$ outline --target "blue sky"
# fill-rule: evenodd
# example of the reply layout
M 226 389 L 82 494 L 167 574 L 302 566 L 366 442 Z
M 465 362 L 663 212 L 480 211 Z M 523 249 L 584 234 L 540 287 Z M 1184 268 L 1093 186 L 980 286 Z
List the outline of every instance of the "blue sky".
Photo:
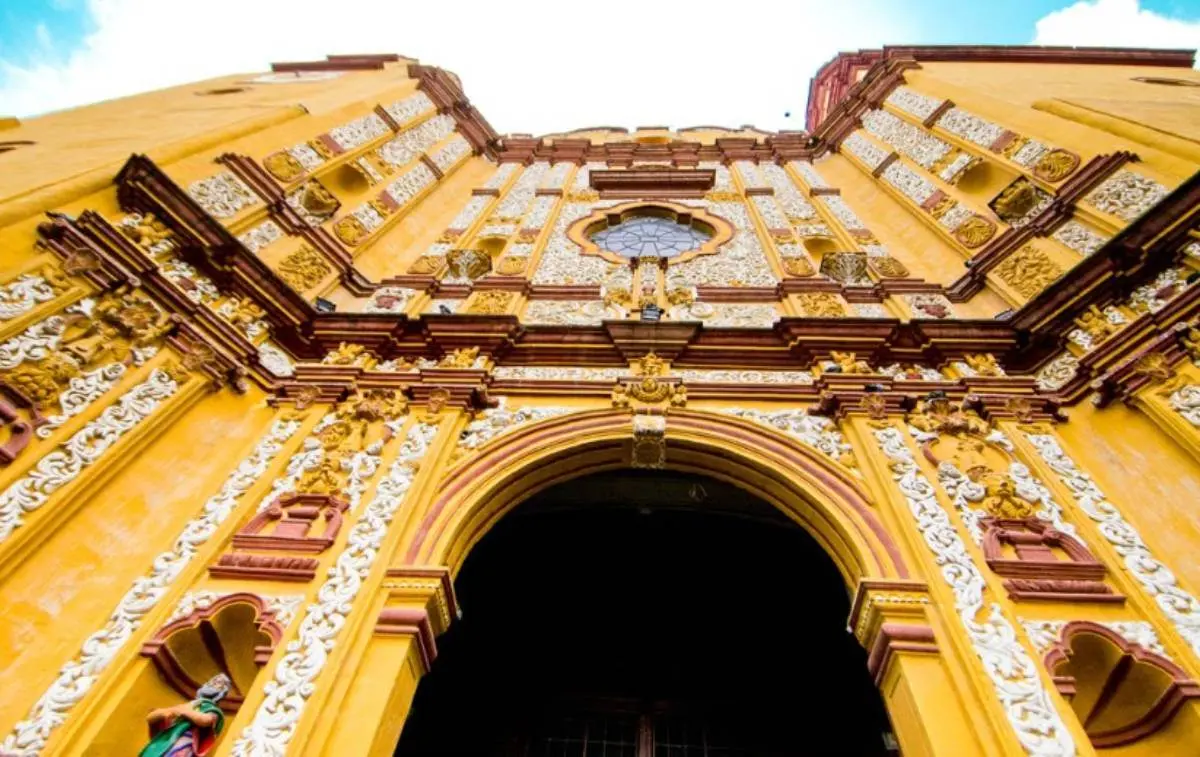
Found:
M 800 128 L 808 77 L 836 51 L 889 44 L 1047 44 L 1200 47 L 1200 0 L 849 0 L 787 0 L 749 5 L 734 0 L 657 3 L 650 0 L 616 0 L 580 6 L 567 0 L 511 0 L 500 15 L 495 2 L 412 3 L 389 0 L 103 0 L 0 0 L 0 115 L 31 115 L 216 76 L 264 70 L 271 61 L 318 57 L 331 52 L 400 52 L 459 72 L 471 97 L 499 130 L 541 133 L 597 123 L 753 123 L 763 128 Z M 759 74 L 748 82 L 745 69 Z

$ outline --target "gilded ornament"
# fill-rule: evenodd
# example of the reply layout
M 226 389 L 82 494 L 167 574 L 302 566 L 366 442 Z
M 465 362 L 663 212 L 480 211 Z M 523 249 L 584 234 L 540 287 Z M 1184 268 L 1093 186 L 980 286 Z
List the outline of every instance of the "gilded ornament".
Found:
M 838 370 L 834 371 L 826 369 L 826 372 L 835 372 L 845 374 L 872 374 L 875 372 L 866 361 L 857 359 L 856 354 L 852 352 L 843 352 L 833 351 L 830 358 Z
M 666 375 L 669 369 L 667 363 L 652 351 L 641 358 L 633 360 L 632 364 L 638 375 L 656 377 Z
M 990 429 L 990 424 L 982 419 L 975 411 L 954 403 L 944 396 L 932 395 L 918 402 L 913 412 L 909 414 L 907 421 L 909 425 L 921 431 L 932 434 L 967 435 L 984 436 Z
M 1007 158 L 1013 159 L 1029 141 L 1028 138 L 1006 131 L 1005 133 L 1011 136 L 1011 137 L 1000 150 L 1000 154 Z
M 1181 334 L 1180 338 L 1180 342 L 1190 358 L 1193 362 L 1200 361 L 1200 326 L 1196 321 L 1188 325 L 1188 328 L 1185 333 Z
M 1041 199 L 1039 191 L 1035 185 L 1026 178 L 1021 177 L 1003 189 L 1000 193 L 990 204 L 1000 219 L 1010 224 L 1023 218 L 1038 205 Z
M 281 182 L 290 182 L 302 176 L 305 172 L 304 165 L 286 150 L 276 152 L 269 155 L 263 160 L 263 165 L 270 174 Z
M 489 315 L 502 315 L 507 311 L 515 297 L 515 293 L 510 291 L 496 290 L 486 290 L 475 293 L 467 309 L 466 313 Z
M 474 280 L 486 275 L 493 269 L 490 256 L 485 251 L 474 249 L 454 249 L 446 255 L 446 260 L 450 267 L 452 274 L 459 278 Z
M 501 275 L 517 276 L 525 274 L 529 259 L 527 256 L 519 256 L 509 255 L 502 259 L 497 266 L 497 273 Z
M 370 235 L 364 224 L 356 217 L 352 215 L 347 215 L 335 222 L 333 226 L 333 230 L 338 239 L 349 246 L 356 246 L 366 239 Z
M 1019 495 L 1013 481 L 1008 477 L 990 470 L 982 466 L 970 468 L 967 472 L 968 478 L 984 488 L 984 495 L 981 503 L 982 507 L 991 517 L 1004 520 L 1021 520 L 1033 517 L 1036 511 L 1034 504 Z
M 770 230 L 771 238 L 777 243 L 784 244 L 796 242 L 793 232 L 789 229 L 775 228 Z
M 933 206 L 929 210 L 930 215 L 937 219 L 942 217 L 958 204 L 952 197 L 942 195 Z
M 1043 153 L 1034 166 L 1033 171 L 1037 177 L 1050 182 L 1058 182 L 1070 175 L 1080 164 L 1080 156 L 1065 150 L 1056 148 Z
M 1046 253 L 1031 245 L 1026 245 L 1010 255 L 995 268 L 995 272 L 998 277 L 1026 298 L 1032 298 L 1063 274 L 1062 269 L 1050 260 Z
M 1113 334 L 1120 330 L 1120 325 L 1113 323 L 1104 312 L 1095 305 L 1090 305 L 1088 310 L 1075 319 L 1075 324 L 1089 337 L 1092 344 L 1097 345 L 1103 343 Z
M 446 355 L 438 362 L 437 367 L 443 368 L 468 369 L 474 367 L 476 361 L 479 356 L 480 347 L 473 347 L 471 348 L 463 348 L 457 349 Z
M 318 181 L 314 179 L 308 181 L 296 190 L 291 195 L 302 208 L 313 216 L 322 220 L 326 219 L 333 215 L 340 206 L 340 202 L 327 188 Z
M 846 313 L 845 308 L 841 301 L 839 296 L 831 293 L 817 292 L 819 293 L 803 293 L 797 296 L 797 302 L 804 315 L 810 317 L 844 317 Z
M 981 354 L 968 354 L 964 355 L 964 360 L 969 367 L 977 376 L 990 377 L 996 377 L 1006 375 L 993 354 L 989 353 L 983 353 Z
M 299 249 L 287 256 L 280 264 L 278 272 L 282 280 L 298 292 L 305 292 L 320 283 L 326 276 L 332 272 L 332 268 L 320 253 L 307 245 L 302 245 Z
M 328 160 L 335 157 L 332 149 L 321 139 L 314 139 L 307 142 L 307 145 L 323 159 Z
M 882 395 L 876 394 L 866 394 L 860 400 L 860 406 L 872 420 L 883 420 L 886 418 L 888 409 L 886 400 Z
M 898 260 L 890 256 L 875 256 L 867 258 L 867 264 L 876 274 L 883 278 L 906 278 L 910 275 L 908 269 Z
M 341 342 L 336 349 L 328 353 L 322 360 L 322 364 L 344 366 L 358 366 L 367 367 L 370 360 L 370 356 L 363 345 L 345 342 Z
M 958 226 L 954 233 L 955 238 L 968 249 L 974 249 L 984 244 L 994 236 L 996 229 L 995 224 L 986 218 L 976 215 L 968 219 Z
M 788 275 L 798 277 L 806 277 L 814 275 L 816 271 L 811 261 L 805 257 L 784 257 L 782 259 L 784 270 Z
M 1134 373 L 1147 378 L 1156 383 L 1170 379 L 1175 376 L 1175 371 L 1167 357 L 1162 352 L 1150 352 L 1139 358 L 1133 366 Z
M 428 275 L 434 275 L 438 273 L 445 267 L 446 263 L 445 257 L 437 255 L 422 255 L 413 262 L 409 267 L 407 272 L 411 274 Z
M 441 234 L 436 241 L 439 244 L 453 244 L 461 235 L 463 231 L 456 229 L 446 229 Z
M 149 213 L 140 215 L 127 216 L 117 227 L 123 235 L 148 252 L 154 252 L 161 244 L 172 242 L 172 233 L 161 221 Z

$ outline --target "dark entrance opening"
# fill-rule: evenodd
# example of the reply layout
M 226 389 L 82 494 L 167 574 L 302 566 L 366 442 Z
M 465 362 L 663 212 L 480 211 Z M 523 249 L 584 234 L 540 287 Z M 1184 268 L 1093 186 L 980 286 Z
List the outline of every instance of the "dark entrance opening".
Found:
M 455 583 L 464 616 L 439 641 L 439 657 L 419 687 L 396 754 L 546 757 L 713 757 L 795 755 L 895 755 L 882 702 L 867 672 L 865 653 L 845 627 L 850 603 L 841 575 L 817 543 L 775 508 L 736 487 L 701 476 L 661 472 L 621 471 L 581 477 L 545 490 L 508 513 L 470 553 Z

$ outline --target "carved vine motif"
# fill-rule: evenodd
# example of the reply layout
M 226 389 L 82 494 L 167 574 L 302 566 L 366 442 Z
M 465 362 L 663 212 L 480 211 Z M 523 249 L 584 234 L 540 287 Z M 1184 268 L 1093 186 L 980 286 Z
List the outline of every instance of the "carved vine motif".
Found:
M 350 532 L 346 544 L 301 622 L 297 639 L 289 645 L 288 652 L 278 663 L 272 680 L 266 687 L 266 697 L 233 747 L 232 753 L 240 757 L 284 754 L 293 737 L 307 700 L 315 691 L 315 682 L 336 643 L 367 575 L 374 564 L 395 516 L 414 480 L 421 461 L 437 430 L 437 424 L 416 423 L 407 432 L 399 454 L 377 486 L 375 496 Z M 393 424 L 393 430 L 399 430 L 398 424 Z
M 1010 255 L 995 268 L 996 275 L 1020 294 L 1028 299 L 1034 297 L 1063 274 L 1063 270 L 1049 258 L 1046 253 L 1030 245 L 1026 245 Z
M 1100 532 L 1124 560 L 1124 566 L 1141 585 L 1196 654 L 1200 657 L 1200 601 L 1180 586 L 1171 570 L 1156 558 L 1134 527 L 1126 521 L 1117 507 L 1107 499 L 1092 479 L 1067 455 L 1053 435 L 1029 430 L 1026 437 L 1071 493 L 1078 508 L 1099 525 Z
M 857 474 L 857 464 L 852 448 L 838 429 L 836 423 L 828 418 L 810 415 L 803 409 L 773 412 L 766 412 L 750 409 L 732 408 L 722 411 L 731 415 L 763 425 L 778 431 L 807 446 L 817 450 L 833 460 L 849 468 Z
M 507 398 L 502 397 L 496 407 L 483 410 L 470 421 L 460 435 L 456 457 L 478 449 L 494 439 L 509 433 L 526 424 L 561 415 L 573 411 L 571 407 L 555 406 L 524 406 L 510 410 L 507 406 Z
M 187 523 L 171 548 L 157 556 L 150 572 L 136 580 L 114 610 L 105 624 L 85 641 L 79 654 L 63 666 L 58 677 L 38 700 L 24 720 L 18 723 L 0 746 L 0 750 L 30 757 L 40 754 L 50 736 L 66 719 L 72 709 L 87 693 L 139 627 L 147 614 L 154 610 L 183 570 L 231 513 L 241 498 L 265 473 L 269 465 L 302 424 L 296 418 L 284 418 L 276 421 L 250 454 L 238 464 L 217 493 L 206 501 L 199 514 Z
M 21 275 L 14 280 L 0 287 L 0 321 L 9 320 L 25 313 L 42 303 L 52 300 L 67 290 L 70 285 L 68 280 L 52 266 L 46 265 L 32 272 Z
M 55 449 L 44 456 L 32 470 L 12 483 L 0 496 L 0 542 L 5 541 L 23 522 L 22 515 L 40 508 L 55 491 L 74 480 L 83 470 L 97 461 L 118 439 L 152 414 L 161 402 L 175 393 L 180 387 L 166 370 L 156 369 L 147 379 L 131 388 L 112 405 Z
M 805 316 L 812 317 L 844 317 L 846 313 L 845 307 L 840 296 L 829 293 L 819 292 L 817 293 L 803 293 L 797 296 L 797 303 Z
M 501 315 L 507 312 L 516 297 L 516 293 L 510 291 L 496 290 L 486 290 L 475 293 L 467 309 L 468 313 L 487 315 Z
M 899 429 L 888 427 L 873 432 L 880 449 L 891 462 L 893 476 L 927 545 L 941 567 L 941 575 L 954 592 L 956 610 L 1025 752 L 1036 757 L 1070 757 L 1076 753 L 1073 739 L 1042 684 L 1034 662 L 1016 637 L 1015 629 L 998 604 L 985 604 L 986 585 L 983 576 L 938 500 L 933 486 L 921 472 Z
M 307 245 L 302 245 L 299 249 L 287 256 L 279 265 L 278 272 L 282 280 L 298 292 L 304 292 L 315 286 L 331 273 L 332 269 L 329 264 L 321 254 Z
M 1039 188 L 1027 178 L 1020 177 L 1006 187 L 991 201 L 990 206 L 1000 219 L 1014 228 L 1019 228 L 1028 224 L 1053 202 L 1053 197 Z

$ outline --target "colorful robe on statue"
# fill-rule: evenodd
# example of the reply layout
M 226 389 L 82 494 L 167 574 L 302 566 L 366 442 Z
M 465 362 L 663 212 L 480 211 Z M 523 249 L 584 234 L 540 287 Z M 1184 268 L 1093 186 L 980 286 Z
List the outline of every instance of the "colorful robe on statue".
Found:
M 139 757 L 202 757 L 210 752 L 223 728 L 224 715 L 218 706 L 210 701 L 200 698 L 192 706 L 201 713 L 216 716 L 215 723 L 210 727 L 199 727 L 186 718 L 181 716 L 154 736 L 148 745 L 139 753 Z

